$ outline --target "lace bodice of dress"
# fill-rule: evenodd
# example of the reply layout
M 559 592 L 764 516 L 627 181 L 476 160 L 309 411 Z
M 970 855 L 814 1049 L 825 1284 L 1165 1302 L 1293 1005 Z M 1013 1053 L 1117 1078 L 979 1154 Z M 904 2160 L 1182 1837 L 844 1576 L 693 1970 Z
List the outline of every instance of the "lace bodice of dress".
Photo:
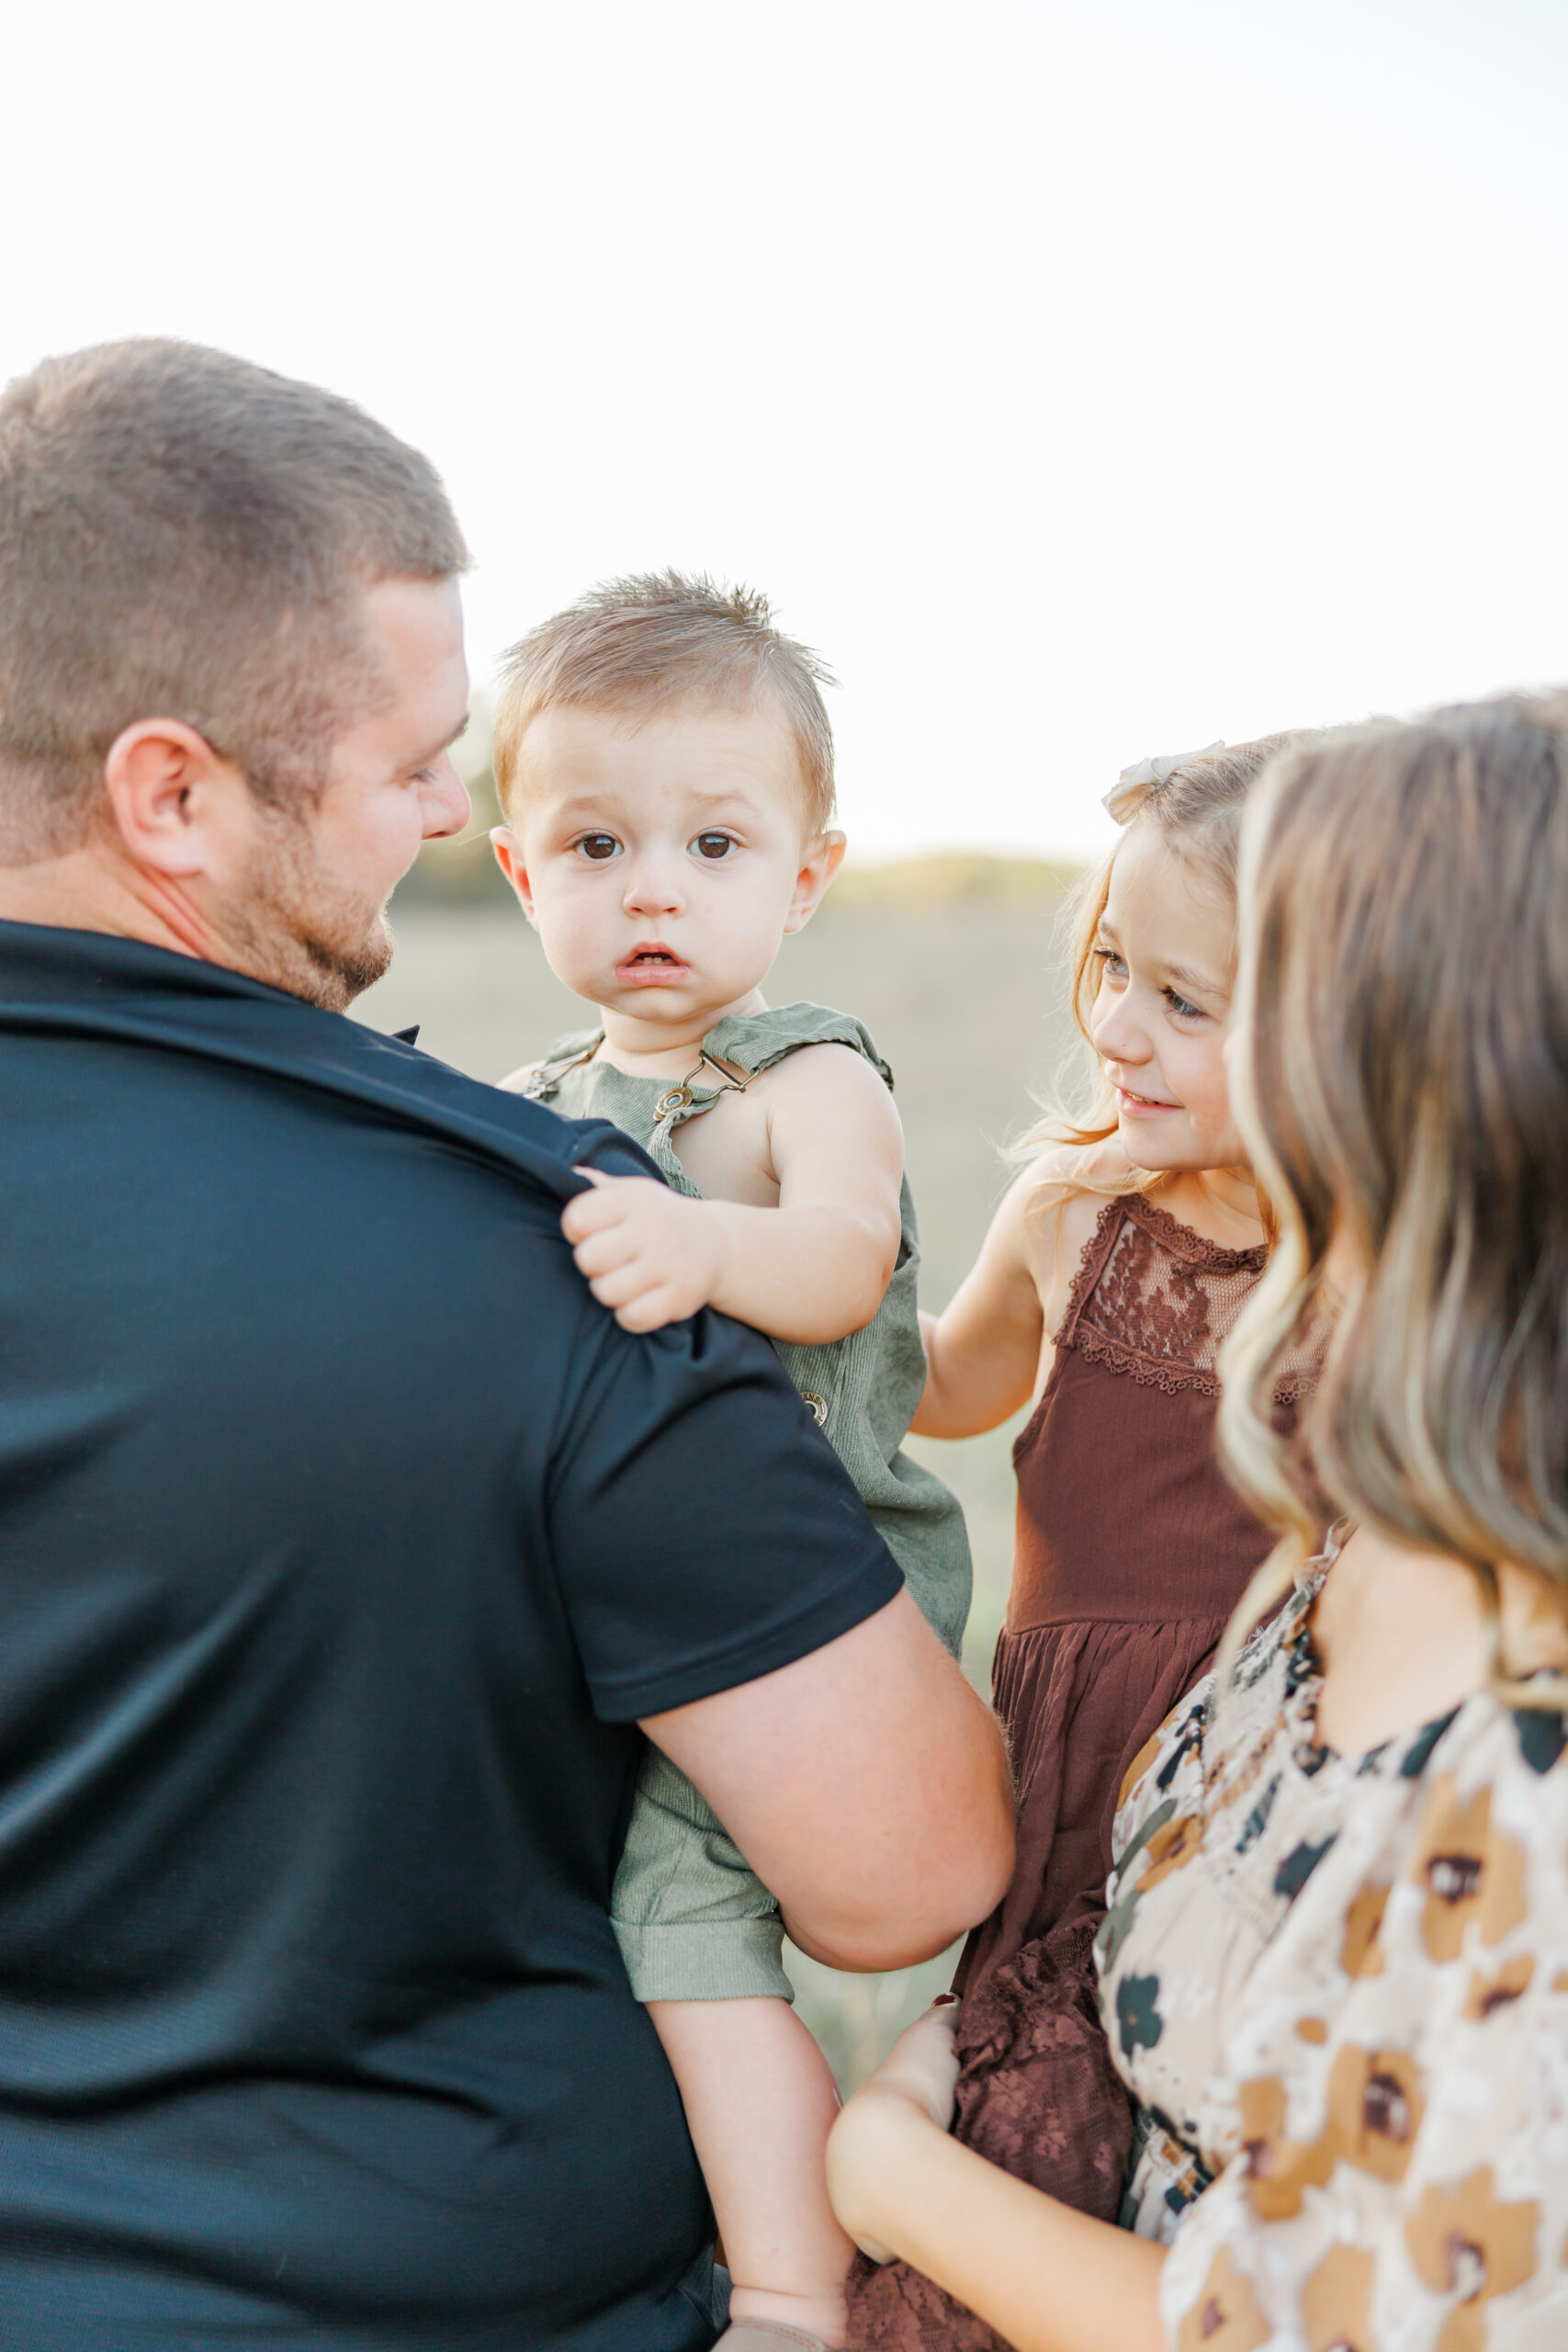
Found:
M 1057 1349 L 1071 1348 L 1140 1383 L 1171 1393 L 1185 1389 L 1218 1396 L 1217 1355 L 1263 1272 L 1267 1248 L 1227 1249 L 1201 1236 L 1145 1196 L 1128 1195 L 1108 1200 L 1073 1285 L 1066 1312 L 1056 1336 Z M 1304 1348 L 1286 1367 L 1275 1395 L 1281 1403 L 1297 1396 L 1311 1376 L 1311 1355 Z

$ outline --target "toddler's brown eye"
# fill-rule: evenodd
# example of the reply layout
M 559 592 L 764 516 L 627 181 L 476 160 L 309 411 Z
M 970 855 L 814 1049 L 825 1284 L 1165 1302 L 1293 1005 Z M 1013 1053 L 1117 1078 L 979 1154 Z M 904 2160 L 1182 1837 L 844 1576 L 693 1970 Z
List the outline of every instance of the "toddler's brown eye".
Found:
M 719 832 L 705 832 L 697 836 L 694 845 L 701 857 L 712 861 L 722 860 L 733 846 L 732 837 Z
M 614 836 L 604 833 L 596 833 L 582 838 L 578 845 L 583 854 L 591 859 L 601 862 L 613 856 L 618 845 Z

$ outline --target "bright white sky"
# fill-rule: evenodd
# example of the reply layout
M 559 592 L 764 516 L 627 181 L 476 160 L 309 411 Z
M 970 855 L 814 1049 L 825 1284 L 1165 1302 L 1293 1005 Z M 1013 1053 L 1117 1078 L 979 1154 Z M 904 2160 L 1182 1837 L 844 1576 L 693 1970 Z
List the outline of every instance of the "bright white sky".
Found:
M 357 397 L 442 467 L 479 560 L 468 594 L 476 674 L 522 629 L 604 574 L 674 561 L 753 581 L 835 665 L 844 820 L 863 853 L 962 844 L 1080 852 L 1106 837 L 1098 800 L 1122 765 L 1146 753 L 1568 675 L 1568 11 L 1559 0 L 276 0 L 244 9 L 176 0 L 8 0 L 1 171 L 0 374 L 54 349 L 137 332 L 173 333 L 225 345 Z

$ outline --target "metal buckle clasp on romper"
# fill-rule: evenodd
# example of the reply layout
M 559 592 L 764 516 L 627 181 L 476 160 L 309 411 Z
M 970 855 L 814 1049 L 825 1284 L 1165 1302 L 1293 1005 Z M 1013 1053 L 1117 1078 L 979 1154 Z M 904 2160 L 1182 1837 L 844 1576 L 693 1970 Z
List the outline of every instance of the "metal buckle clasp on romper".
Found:
M 655 1125 L 660 1124 L 694 1102 L 693 1081 L 700 1077 L 705 1068 L 710 1070 L 718 1080 L 713 1098 L 726 1091 L 744 1091 L 750 1081 L 750 1074 L 737 1078 L 702 1051 L 697 1062 L 682 1081 L 660 1097 L 655 1106 Z
M 594 1044 L 572 1056 L 539 1067 L 526 1083 L 516 1090 L 522 1099 L 541 1102 L 556 1091 L 566 1075 L 592 1058 L 600 1042 L 596 1038 Z

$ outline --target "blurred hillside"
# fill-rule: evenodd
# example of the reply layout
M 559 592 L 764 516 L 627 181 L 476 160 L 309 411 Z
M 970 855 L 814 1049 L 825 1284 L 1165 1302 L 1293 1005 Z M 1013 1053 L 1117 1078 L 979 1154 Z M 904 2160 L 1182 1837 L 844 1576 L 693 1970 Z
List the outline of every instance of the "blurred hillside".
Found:
M 1043 862 L 956 855 L 845 868 L 809 928 L 785 943 L 766 988 L 773 1003 L 805 998 L 852 1012 L 865 1022 L 893 1069 L 923 1238 L 922 1302 L 940 1309 L 972 1263 L 1008 1175 L 998 1148 L 1030 1118 L 1032 1096 L 1055 1080 L 1072 1039 L 1062 1001 L 1059 917 L 1072 874 Z M 592 1012 L 557 982 L 497 872 L 479 827 L 468 843 L 431 845 L 393 904 L 399 954 L 390 974 L 356 1005 L 356 1016 L 386 1031 L 419 1022 L 423 1048 L 487 1081 L 539 1055 L 557 1035 L 587 1025 Z M 1011 1426 L 955 1445 L 911 1440 L 911 1449 L 951 1484 L 964 1504 L 976 1564 L 976 1592 L 964 1664 L 984 1689 L 1011 1564 Z M 792 1956 L 802 2007 L 845 2083 L 860 2078 L 910 2015 L 945 1982 L 950 1962 L 886 1979 L 842 1977 Z

